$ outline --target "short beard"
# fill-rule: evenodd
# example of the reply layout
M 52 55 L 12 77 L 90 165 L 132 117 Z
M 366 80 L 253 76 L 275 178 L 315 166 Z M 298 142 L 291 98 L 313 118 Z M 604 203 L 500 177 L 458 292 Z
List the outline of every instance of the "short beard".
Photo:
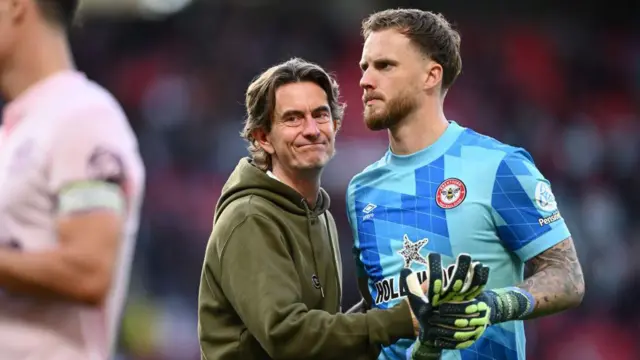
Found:
M 401 95 L 388 101 L 387 105 L 383 112 L 369 112 L 365 104 L 364 117 L 365 124 L 371 131 L 378 131 L 393 128 L 403 119 L 416 109 L 417 105 L 414 97 L 405 95 Z

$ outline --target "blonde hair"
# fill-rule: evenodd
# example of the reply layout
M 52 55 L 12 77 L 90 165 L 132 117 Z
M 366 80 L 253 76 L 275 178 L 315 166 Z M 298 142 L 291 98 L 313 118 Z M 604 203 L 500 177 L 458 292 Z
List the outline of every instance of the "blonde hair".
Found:
M 445 90 L 451 87 L 461 72 L 462 66 L 462 61 L 460 52 L 461 40 L 460 34 L 453 28 L 443 15 L 417 9 L 391 9 L 374 13 L 364 20 L 362 24 L 362 34 L 365 39 L 372 33 L 389 29 L 395 29 L 410 39 L 412 43 L 418 47 L 423 54 L 443 66 L 442 89 Z

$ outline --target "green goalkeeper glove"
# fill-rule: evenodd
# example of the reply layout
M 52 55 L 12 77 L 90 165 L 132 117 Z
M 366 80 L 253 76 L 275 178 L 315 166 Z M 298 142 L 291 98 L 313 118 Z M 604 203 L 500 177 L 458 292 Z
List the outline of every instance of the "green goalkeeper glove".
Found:
M 455 299 L 450 302 L 442 303 L 430 319 L 430 323 L 435 327 L 465 329 L 461 331 L 457 331 L 454 335 L 454 339 L 459 340 L 467 339 L 473 340 L 460 345 L 471 344 L 481 336 L 487 326 L 513 320 L 521 320 L 533 311 L 535 304 L 533 296 L 526 291 L 515 287 L 504 288 L 485 291 L 474 298 Z M 475 333 L 468 332 L 475 327 Z M 477 313 L 484 314 L 478 318 Z
M 469 254 L 460 254 L 457 258 L 455 263 L 449 266 L 445 271 L 445 286 L 441 302 L 430 320 L 431 327 L 438 330 L 438 337 L 443 341 L 448 342 L 448 348 L 463 349 L 472 345 L 484 332 L 489 323 L 490 312 L 488 305 L 476 300 L 477 296 L 484 290 L 489 278 L 489 268 L 478 262 L 473 262 Z M 451 303 L 460 304 L 462 308 L 459 314 L 454 315 L 448 314 L 442 314 L 442 307 L 449 307 Z
M 438 305 L 445 302 L 470 300 L 476 297 L 483 291 L 484 287 L 487 283 L 489 274 L 489 268 L 484 266 L 478 262 L 472 262 L 471 256 L 463 253 L 458 255 L 456 262 L 448 266 L 444 272 L 445 280 L 445 285 Z
M 423 292 L 416 275 L 406 268 L 401 272 L 400 285 L 406 289 L 407 296 L 412 309 L 421 326 L 420 334 L 414 346 L 412 357 L 414 360 L 421 359 L 439 359 L 442 349 L 460 349 L 468 347 L 483 333 L 486 326 L 488 314 L 486 307 L 469 307 L 467 312 L 458 319 L 445 318 L 442 325 L 434 324 L 433 319 L 439 318 L 437 306 L 442 304 L 441 298 L 448 297 L 462 299 L 472 298 L 484 288 L 488 279 L 489 269 L 478 263 L 471 263 L 471 257 L 465 254 L 460 255 L 450 272 L 442 271 L 442 267 L 440 255 L 431 253 L 428 257 L 428 280 L 429 287 L 426 295 Z
M 508 288 L 495 289 L 486 291 L 480 294 L 477 299 L 487 304 L 491 310 L 490 323 L 495 324 L 513 320 L 521 320 L 531 313 L 535 306 L 535 299 L 530 293 L 525 290 L 515 287 L 506 287 Z
M 420 325 L 420 332 L 419 339 L 424 338 L 425 334 L 424 329 L 429 327 L 428 321 L 434 312 L 434 304 L 438 304 L 444 290 L 446 275 L 445 277 L 440 254 L 436 253 L 428 253 L 427 258 L 426 271 L 428 288 L 426 294 L 423 290 L 416 274 L 409 269 L 403 269 L 400 276 L 400 286 L 406 294 L 413 313 Z M 441 349 L 436 347 L 436 339 L 433 339 L 428 345 L 426 344 L 418 350 L 418 359 L 439 359 L 441 354 Z M 418 340 L 414 350 L 418 347 Z

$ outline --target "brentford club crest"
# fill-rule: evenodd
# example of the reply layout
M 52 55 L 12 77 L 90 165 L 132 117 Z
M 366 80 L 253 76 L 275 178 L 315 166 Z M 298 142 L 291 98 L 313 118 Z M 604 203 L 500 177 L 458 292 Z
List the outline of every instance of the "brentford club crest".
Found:
M 438 206 L 444 209 L 451 209 L 456 207 L 462 203 L 466 197 L 466 187 L 464 183 L 460 180 L 455 178 L 450 178 L 442 182 L 439 186 L 436 193 L 436 202 Z

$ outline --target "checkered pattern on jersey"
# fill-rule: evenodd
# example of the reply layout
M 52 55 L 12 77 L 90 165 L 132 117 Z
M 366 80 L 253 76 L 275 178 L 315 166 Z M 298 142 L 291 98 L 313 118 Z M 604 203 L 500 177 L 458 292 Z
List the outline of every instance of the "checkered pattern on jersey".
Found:
M 514 155 L 508 155 L 500 164 L 497 171 L 492 197 L 492 206 L 505 223 L 497 226 L 499 236 L 506 247 L 513 251 L 517 251 L 538 238 L 552 229 L 551 225 L 540 225 L 538 221 L 543 216 L 535 205 L 532 199 L 532 194 L 528 194 L 522 184 L 534 184 L 538 182 L 538 177 L 531 173 L 530 169 L 523 160 L 522 156 Z
M 405 234 L 414 243 L 424 239 L 429 239 L 420 252 L 424 257 L 429 252 L 438 252 L 452 257 L 445 211 L 437 206 L 434 198 L 438 187 L 444 179 L 444 157 L 442 157 L 423 167 L 416 169 L 414 173 L 415 189 L 415 195 L 368 186 L 358 187 L 355 191 L 355 210 L 357 218 L 358 232 L 362 262 L 372 281 L 378 281 L 388 274 L 398 274 L 403 266 L 402 258 L 397 254 L 403 247 L 403 238 Z M 376 204 L 375 209 L 365 214 L 364 209 L 370 204 Z

